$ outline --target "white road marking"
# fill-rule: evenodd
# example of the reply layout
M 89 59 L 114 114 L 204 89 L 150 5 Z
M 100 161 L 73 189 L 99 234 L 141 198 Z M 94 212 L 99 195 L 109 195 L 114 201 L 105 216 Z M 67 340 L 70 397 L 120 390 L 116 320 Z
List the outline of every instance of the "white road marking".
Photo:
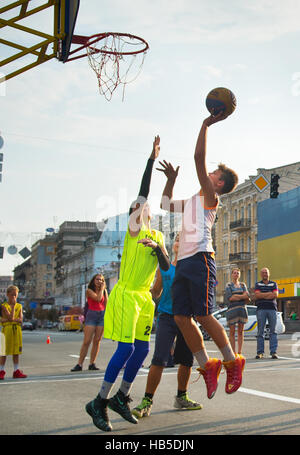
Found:
M 292 358 L 288 357 L 281 357 L 280 355 L 279 359 L 289 360 L 296 361 L 300 361 L 300 358 L 296 357 L 290 357 Z
M 257 396 L 264 398 L 274 399 L 275 400 L 293 403 L 298 404 L 300 404 L 300 399 L 285 396 L 273 394 L 256 390 L 240 387 L 238 391 L 244 393 Z
M 19 380 L 0 381 L 0 386 L 11 385 L 22 385 L 35 383 L 64 382 L 76 381 L 97 380 L 103 379 L 105 372 L 96 374 L 94 373 L 90 374 L 90 373 L 75 375 L 62 375 L 38 377 L 30 379 L 30 378 Z M 238 392 L 259 397 L 300 405 L 300 399 L 256 390 L 243 387 L 240 387 Z M 141 368 L 136 378 L 148 376 L 149 369 Z M 177 366 L 173 370 L 164 370 L 163 375 L 177 375 Z M 278 365 L 276 369 L 275 364 L 274 367 L 259 369 L 260 371 L 264 370 L 269 371 L 277 369 L 282 371 L 282 368 Z M 279 359 L 285 360 L 296 361 L 300 359 L 285 357 L 279 357 Z M 252 368 L 248 368 L 246 372 L 257 371 L 257 369 Z M 68 356 L 78 358 L 78 355 L 70 355 Z M 267 362 L 255 362 L 255 365 Z M 298 367 L 294 368 L 289 367 L 289 369 L 299 369 Z M 196 370 L 191 373 L 198 374 Z M 121 371 L 119 377 L 124 373 Z
M 80 356 L 79 355 L 75 355 L 69 354 L 69 356 L 75 358 L 79 358 Z M 90 359 L 90 357 L 86 356 L 85 359 L 86 361 L 86 359 Z
M 1 381 L 0 386 L 10 385 L 14 385 L 18 384 L 23 386 L 27 384 L 38 383 L 61 382 L 75 381 L 98 380 L 104 377 L 104 373 L 99 374 L 95 374 L 86 376 L 77 377 L 71 376 L 50 376 L 42 378 L 38 378 L 30 380 L 27 379 L 14 381 Z M 300 404 L 300 399 L 274 394 L 246 388 L 240 387 L 238 391 L 239 392 L 260 397 L 296 404 Z M 177 374 L 177 371 L 165 371 L 164 374 L 169 375 L 173 375 Z M 147 376 L 149 370 L 143 370 L 147 372 L 140 374 L 138 374 L 137 378 Z
M 47 376 L 40 378 L 39 376 L 35 379 L 28 379 L 13 381 L 1 381 L 0 386 L 11 385 L 16 385 L 16 384 L 24 386 L 25 384 L 40 383 L 58 382 L 79 381 L 94 380 L 98 380 L 104 377 L 104 372 L 99 374 L 92 374 L 82 375 L 74 377 L 73 375 L 55 376 Z M 239 392 L 260 397 L 296 404 L 300 404 L 300 399 L 260 391 L 246 388 L 240 387 L 238 391 Z M 143 377 L 147 376 L 149 371 L 145 369 L 141 369 L 137 377 Z M 177 369 L 170 371 L 164 371 L 164 375 L 177 375 Z M 193 373 L 197 373 L 195 370 Z M 121 372 L 119 376 L 123 374 Z

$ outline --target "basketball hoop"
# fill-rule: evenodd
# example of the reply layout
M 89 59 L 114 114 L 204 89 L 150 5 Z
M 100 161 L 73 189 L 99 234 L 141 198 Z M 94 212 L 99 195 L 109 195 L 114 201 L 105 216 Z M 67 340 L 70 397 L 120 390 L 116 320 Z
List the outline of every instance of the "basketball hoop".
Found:
M 123 95 L 122 99 L 124 99 L 125 86 L 136 79 L 141 71 L 149 45 L 144 39 L 130 34 L 110 32 L 98 34 L 87 37 L 73 35 L 72 43 L 83 44 L 80 47 L 70 52 L 68 61 L 87 56 L 90 65 L 97 77 L 99 90 L 100 94 L 105 96 L 108 101 L 111 100 L 114 91 L 119 85 L 123 85 Z M 75 57 L 69 57 L 84 48 L 86 53 Z

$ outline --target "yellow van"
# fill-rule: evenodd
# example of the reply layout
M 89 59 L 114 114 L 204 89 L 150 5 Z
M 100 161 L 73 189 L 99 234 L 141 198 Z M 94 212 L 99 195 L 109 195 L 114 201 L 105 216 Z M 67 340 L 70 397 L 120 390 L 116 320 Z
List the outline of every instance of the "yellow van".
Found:
M 80 330 L 81 328 L 81 324 L 80 320 L 79 315 L 64 315 L 66 316 L 61 316 L 59 319 L 59 323 L 58 328 L 59 330 L 64 331 Z

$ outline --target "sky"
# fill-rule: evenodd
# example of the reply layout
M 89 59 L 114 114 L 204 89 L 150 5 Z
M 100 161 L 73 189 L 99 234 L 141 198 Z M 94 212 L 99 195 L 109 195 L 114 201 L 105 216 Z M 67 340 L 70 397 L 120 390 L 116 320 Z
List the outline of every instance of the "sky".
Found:
M 237 107 L 234 113 L 224 121 L 212 126 L 208 131 L 207 154 L 208 171 L 214 170 L 221 161 L 238 172 L 240 183 L 257 173 L 257 168 L 271 168 L 299 161 L 298 145 L 300 141 L 299 117 L 300 111 L 300 2 L 295 0 L 160 0 L 81 0 L 74 34 L 87 36 L 106 31 L 129 33 L 144 38 L 150 45 L 138 78 L 126 86 L 123 100 L 122 88 L 116 89 L 110 102 L 98 93 L 97 79 L 86 58 L 64 64 L 54 59 L 0 84 L 0 134 L 5 142 L 0 152 L 4 153 L 2 179 L 0 186 L 0 245 L 4 246 L 4 258 L 0 260 L 0 275 L 11 274 L 14 267 L 24 261 L 19 254 L 12 255 L 7 252 L 8 246 L 28 247 L 50 227 L 57 229 L 65 221 L 95 221 L 127 211 L 131 201 L 136 197 L 147 160 L 151 153 L 154 136 L 158 134 L 161 139 L 160 158 L 180 167 L 174 190 L 175 199 L 187 198 L 199 190 L 193 157 L 196 141 L 203 121 L 209 114 L 204 103 L 208 92 L 215 87 L 229 87 L 237 98 Z M 164 175 L 155 169 L 153 173 L 149 200 L 154 214 L 160 213 L 159 202 L 166 180 Z M 26 18 L 21 24 L 52 34 L 53 9 Z M 23 32 L 7 28 L 1 28 L 1 37 L 24 46 L 32 45 L 32 38 Z M 31 56 L 0 68 L 3 75 L 32 61 Z M 13 53 L 7 46 L 0 45 L 1 59 Z M 1 6 L 11 4 L 14 0 L 1 0 Z M 46 0 L 32 0 L 31 4 L 38 5 Z M 6 19 L 12 16 L 11 12 L 2 15 Z

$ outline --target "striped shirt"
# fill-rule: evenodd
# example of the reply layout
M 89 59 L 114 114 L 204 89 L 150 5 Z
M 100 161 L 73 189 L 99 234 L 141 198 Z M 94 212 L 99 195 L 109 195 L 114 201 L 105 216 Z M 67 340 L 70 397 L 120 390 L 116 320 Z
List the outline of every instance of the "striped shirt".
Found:
M 278 287 L 276 282 L 272 281 L 268 281 L 268 283 L 264 283 L 263 281 L 260 281 L 255 284 L 255 292 L 260 291 L 258 292 L 266 293 L 276 291 L 278 291 Z M 256 304 L 259 310 L 260 309 L 272 309 L 277 310 L 277 303 L 276 298 L 272 299 L 260 299 L 256 300 Z

